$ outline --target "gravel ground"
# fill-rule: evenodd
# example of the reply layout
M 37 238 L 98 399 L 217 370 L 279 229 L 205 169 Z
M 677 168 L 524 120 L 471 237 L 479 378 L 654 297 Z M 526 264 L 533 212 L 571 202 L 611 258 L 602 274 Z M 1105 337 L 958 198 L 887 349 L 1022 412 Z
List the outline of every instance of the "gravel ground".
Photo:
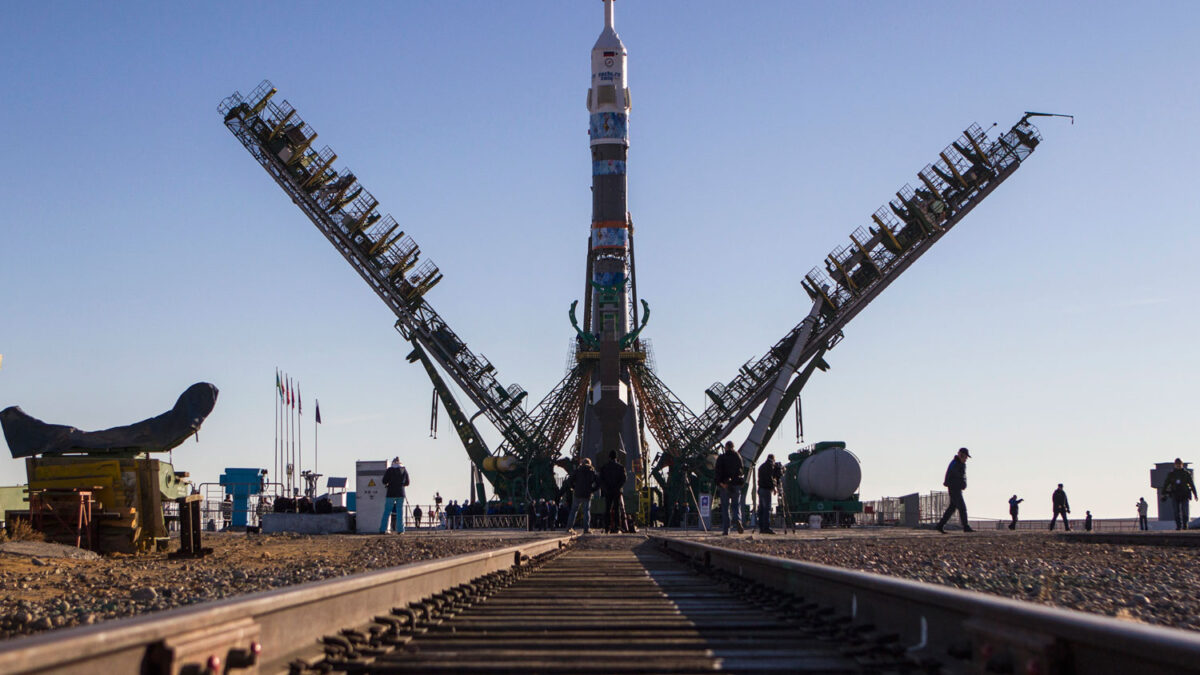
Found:
M 334 535 L 329 536 L 213 534 L 204 534 L 204 545 L 214 549 L 214 554 L 194 560 L 168 560 L 164 554 L 138 556 L 112 555 L 93 560 L 9 554 L 0 554 L 0 639 L 118 618 L 414 562 L 513 545 L 533 537 L 522 534 L 448 536 L 444 534 L 372 536 Z
M 984 533 L 962 534 L 913 533 L 903 536 L 785 536 L 705 537 L 704 542 L 752 552 L 878 573 L 1147 623 L 1200 631 L 1200 549 L 1156 546 L 1130 546 L 1056 541 L 1049 533 Z

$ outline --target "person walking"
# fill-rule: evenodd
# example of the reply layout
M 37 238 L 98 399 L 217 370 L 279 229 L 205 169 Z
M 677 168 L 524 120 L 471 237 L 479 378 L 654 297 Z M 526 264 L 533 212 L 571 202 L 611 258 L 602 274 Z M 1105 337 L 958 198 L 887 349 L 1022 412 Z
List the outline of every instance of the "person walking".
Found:
M 1093 528 L 1093 518 L 1089 509 L 1086 513 L 1084 524 L 1085 531 L 1090 532 Z
M 782 465 L 776 463 L 773 454 L 769 454 L 763 464 L 759 467 L 757 479 L 758 491 L 758 516 L 759 532 L 763 534 L 777 534 L 770 528 L 770 521 L 772 512 L 771 495 L 779 489 L 782 476 Z
M 573 499 L 570 515 L 567 522 L 568 532 L 574 534 L 574 525 L 578 514 L 582 509 L 584 517 L 584 534 L 588 534 L 590 530 L 591 511 L 590 506 L 592 496 L 598 484 L 596 473 L 589 458 L 582 458 L 578 466 L 568 479 L 569 486 L 572 491 Z
M 396 513 L 395 528 L 395 533 L 403 533 L 405 529 L 404 501 L 406 494 L 405 488 L 409 485 L 410 480 L 408 472 L 398 457 L 394 457 L 389 468 L 385 471 L 382 482 L 386 489 L 386 497 L 379 532 L 386 534 L 394 511 Z
M 1062 484 L 1058 484 L 1057 488 L 1052 494 L 1052 500 L 1053 516 L 1049 526 L 1050 531 L 1054 530 L 1057 519 L 1061 515 L 1065 531 L 1070 531 L 1068 515 L 1070 511 L 1069 503 Z
M 725 445 L 725 451 L 717 458 L 715 470 L 715 480 L 720 490 L 723 527 L 723 534 L 728 535 L 731 522 L 735 525 L 739 534 L 743 533 L 744 529 L 741 521 L 740 494 L 744 481 L 742 457 L 735 451 L 733 441 L 728 441 Z
M 1142 496 L 1135 505 L 1138 515 L 1138 520 L 1139 530 L 1144 531 L 1148 530 L 1148 524 L 1147 520 L 1148 510 L 1148 502 Z
M 606 532 L 615 533 L 625 529 L 625 516 L 623 498 L 623 487 L 627 480 L 625 467 L 618 459 L 617 451 L 610 451 L 609 460 L 599 471 L 599 478 L 602 494 L 605 500 Z
M 1177 530 L 1188 530 L 1189 512 L 1189 501 L 1196 498 L 1197 494 L 1191 471 L 1185 468 L 1181 459 L 1177 457 L 1174 461 L 1174 468 L 1169 472 L 1160 489 L 1163 501 L 1169 496 L 1173 501 L 1173 509 Z
M 953 458 L 947 468 L 943 484 L 949 491 L 949 504 L 936 528 L 941 533 L 946 534 L 945 527 L 949 520 L 956 510 L 958 511 L 963 531 L 969 533 L 975 531 L 969 525 L 966 505 L 963 496 L 963 492 L 967 487 L 965 462 L 971 456 L 967 448 L 961 447 Z
M 1010 530 L 1015 530 L 1018 520 L 1019 504 L 1025 500 L 1019 498 L 1014 494 L 1009 501 L 1009 509 L 1012 521 L 1008 526 Z

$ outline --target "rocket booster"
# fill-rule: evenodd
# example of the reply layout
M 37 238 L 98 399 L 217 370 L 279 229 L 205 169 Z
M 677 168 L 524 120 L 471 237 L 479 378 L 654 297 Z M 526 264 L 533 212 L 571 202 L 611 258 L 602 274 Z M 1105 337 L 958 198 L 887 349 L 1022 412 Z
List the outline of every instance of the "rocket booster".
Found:
M 614 29 L 614 0 L 605 0 L 605 26 L 591 51 L 591 84 L 588 91 L 589 131 L 591 150 L 593 207 L 591 236 L 592 298 L 590 330 L 602 340 L 621 339 L 628 331 L 628 278 L 629 226 L 626 197 L 626 162 L 628 143 L 629 90 L 627 86 L 627 50 Z
M 627 86 L 627 52 L 614 27 L 614 0 L 604 0 L 605 26 L 591 51 L 591 81 L 588 93 L 589 129 L 592 170 L 592 216 L 588 255 L 588 309 L 585 314 L 587 342 L 594 342 L 598 357 L 584 411 L 582 443 L 582 456 L 598 458 L 598 465 L 606 462 L 611 453 L 616 452 L 628 468 L 642 451 L 637 433 L 635 403 L 632 397 L 630 375 L 621 361 L 622 353 L 629 347 L 631 283 L 634 272 L 631 265 L 631 228 L 626 199 L 626 162 L 628 143 L 629 90 Z

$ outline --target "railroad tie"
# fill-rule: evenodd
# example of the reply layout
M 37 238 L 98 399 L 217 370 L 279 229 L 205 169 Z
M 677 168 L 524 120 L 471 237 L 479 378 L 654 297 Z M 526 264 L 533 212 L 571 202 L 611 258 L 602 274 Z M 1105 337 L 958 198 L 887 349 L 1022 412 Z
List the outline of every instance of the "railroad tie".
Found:
M 567 549 L 431 597 L 378 619 L 371 631 L 344 631 L 328 643 L 327 659 L 314 670 L 359 673 L 682 673 L 711 671 L 813 673 L 905 672 L 917 668 L 866 627 L 848 627 L 844 620 L 744 580 L 703 573 L 648 545 L 604 550 Z

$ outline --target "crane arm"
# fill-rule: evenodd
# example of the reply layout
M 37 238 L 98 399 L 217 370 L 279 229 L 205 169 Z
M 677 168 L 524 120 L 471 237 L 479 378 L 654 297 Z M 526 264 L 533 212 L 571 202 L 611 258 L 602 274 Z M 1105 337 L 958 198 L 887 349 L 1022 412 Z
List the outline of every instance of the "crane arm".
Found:
M 272 100 L 275 88 L 265 80 L 247 98 L 236 92 L 218 106 L 227 127 L 396 315 L 400 333 L 436 361 L 509 442 L 520 447 L 546 447 L 548 443 L 536 421 L 527 414 L 521 404 L 526 395 L 519 385 L 501 385 L 492 366 L 484 357 L 473 353 L 423 297 L 443 276 L 431 261 L 419 262 L 420 251 L 412 239 L 396 232 L 396 220 L 377 212 L 378 201 L 358 183 L 354 174 L 344 168 L 339 172 L 330 167 L 336 155 L 327 147 L 318 152 L 311 147 L 316 134 L 288 103 Z
M 919 172 L 921 187 L 904 186 L 890 203 L 872 215 L 874 225 L 851 234 L 852 245 L 837 248 L 826 258 L 824 269 L 814 268 L 799 281 L 816 305 L 816 311 L 792 329 L 764 357 L 746 362 L 730 382 L 717 383 L 705 391 L 711 403 L 698 415 L 675 408 L 676 421 L 661 427 L 682 427 L 675 435 L 679 455 L 690 456 L 707 453 L 765 401 L 780 378 L 790 377 L 797 364 L 808 362 L 840 340 L 842 328 L 1020 166 L 1042 140 L 1036 128 L 1028 122 L 1028 115 L 993 141 L 975 124 L 940 154 L 939 159 Z M 773 411 L 763 411 L 769 418 Z

